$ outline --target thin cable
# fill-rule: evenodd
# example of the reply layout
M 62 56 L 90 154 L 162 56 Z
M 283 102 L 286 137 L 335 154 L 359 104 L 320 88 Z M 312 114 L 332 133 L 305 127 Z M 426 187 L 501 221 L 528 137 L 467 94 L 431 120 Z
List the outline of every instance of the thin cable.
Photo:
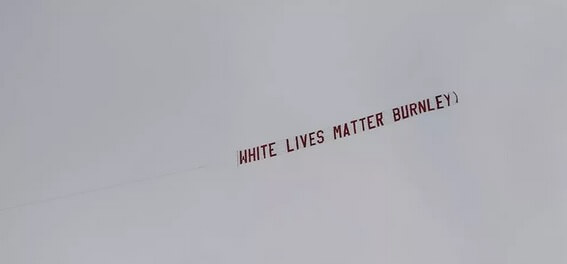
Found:
M 194 171 L 202 169 L 206 167 L 205 165 L 199 165 L 199 166 L 179 171 L 148 177 L 125 181 L 114 184 L 96 188 L 84 190 L 51 197 L 23 203 L 11 206 L 0 208 L 0 213 L 24 207 L 28 207 L 47 203 L 66 199 L 87 194 L 104 191 L 107 190 L 117 188 L 148 181 L 155 180 L 176 175 L 182 173 Z

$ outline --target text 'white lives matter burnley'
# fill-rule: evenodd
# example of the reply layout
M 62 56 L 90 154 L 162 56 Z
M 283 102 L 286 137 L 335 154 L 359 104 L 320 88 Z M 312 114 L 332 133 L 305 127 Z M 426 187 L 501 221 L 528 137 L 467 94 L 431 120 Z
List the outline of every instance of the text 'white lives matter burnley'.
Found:
M 378 128 L 426 113 L 435 111 L 447 108 L 459 103 L 459 98 L 456 92 L 448 92 L 392 108 L 387 111 L 383 111 L 374 113 L 343 122 L 337 124 L 327 128 L 319 129 L 306 133 L 290 137 L 282 140 L 274 141 L 237 151 L 237 165 L 241 165 L 272 158 L 285 154 L 293 153 L 299 150 L 304 149 L 360 134 L 365 133 Z

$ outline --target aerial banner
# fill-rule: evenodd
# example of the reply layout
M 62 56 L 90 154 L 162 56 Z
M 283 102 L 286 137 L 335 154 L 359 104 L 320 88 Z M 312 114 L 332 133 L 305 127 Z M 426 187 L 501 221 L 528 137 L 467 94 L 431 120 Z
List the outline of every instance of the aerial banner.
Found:
M 300 150 L 331 142 L 369 132 L 378 128 L 426 113 L 447 108 L 459 103 L 459 99 L 457 93 L 453 92 L 444 93 L 428 98 L 395 107 L 391 109 L 353 118 L 345 122 L 340 122 L 330 127 L 314 130 L 310 132 L 298 135 L 292 136 L 282 140 L 273 141 L 237 151 L 237 166 L 251 163 L 287 154 L 294 153 Z

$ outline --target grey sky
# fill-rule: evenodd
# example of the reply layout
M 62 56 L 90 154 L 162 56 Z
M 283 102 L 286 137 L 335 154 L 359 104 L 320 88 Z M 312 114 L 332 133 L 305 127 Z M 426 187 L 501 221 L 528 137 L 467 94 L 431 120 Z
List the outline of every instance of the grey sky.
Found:
M 0 209 L 76 192 L 172 173 L 167 177 L 48 202 L 0 211 L 0 263 L 440 263 L 565 263 L 567 243 L 567 127 L 564 106 L 567 95 L 567 2 L 562 0 L 514 1 L 222 1 L 126 1 L 54 1 L 2 0 L 0 8 Z M 448 91 L 456 91 L 462 100 L 455 107 L 417 117 L 338 142 L 236 168 L 235 150 L 321 128 Z

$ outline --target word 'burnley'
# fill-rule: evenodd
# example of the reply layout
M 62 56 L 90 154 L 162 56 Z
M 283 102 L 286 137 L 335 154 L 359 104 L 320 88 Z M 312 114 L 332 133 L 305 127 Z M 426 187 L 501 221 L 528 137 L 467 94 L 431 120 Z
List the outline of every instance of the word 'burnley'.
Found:
M 369 131 L 383 126 L 387 124 L 393 123 L 425 113 L 449 107 L 459 102 L 456 92 L 452 92 L 414 102 L 401 106 L 392 108 L 386 115 L 382 112 L 357 118 L 347 122 L 342 123 L 326 129 L 321 129 L 282 140 L 269 143 L 238 151 L 238 165 L 275 157 L 278 156 L 278 149 L 282 153 L 288 153 L 322 144 Z M 325 135 L 327 134 L 333 134 L 328 141 Z

